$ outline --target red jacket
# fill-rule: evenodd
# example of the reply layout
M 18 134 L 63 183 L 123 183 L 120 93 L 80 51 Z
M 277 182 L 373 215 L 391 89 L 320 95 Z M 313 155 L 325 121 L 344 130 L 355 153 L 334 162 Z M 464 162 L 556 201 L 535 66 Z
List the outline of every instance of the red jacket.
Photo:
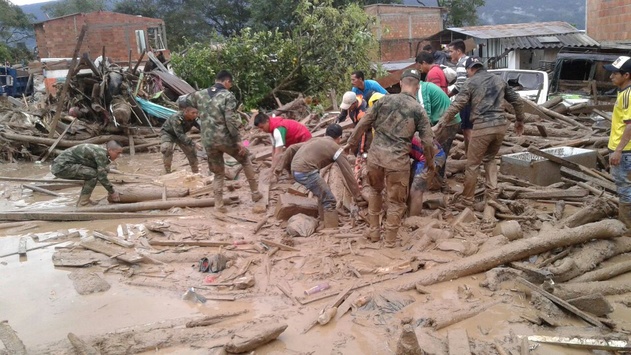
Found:
M 431 82 L 435 84 L 441 88 L 448 95 L 448 84 L 447 80 L 443 71 L 439 65 L 434 64 L 427 74 L 426 78 L 426 82 Z
M 285 138 L 285 147 L 288 147 L 294 144 L 305 142 L 309 140 L 312 136 L 310 132 L 307 127 L 300 123 L 296 121 L 288 119 L 284 119 L 279 117 L 270 117 L 269 124 L 270 122 L 270 132 L 273 133 L 275 129 L 279 127 L 283 127 L 287 130 Z

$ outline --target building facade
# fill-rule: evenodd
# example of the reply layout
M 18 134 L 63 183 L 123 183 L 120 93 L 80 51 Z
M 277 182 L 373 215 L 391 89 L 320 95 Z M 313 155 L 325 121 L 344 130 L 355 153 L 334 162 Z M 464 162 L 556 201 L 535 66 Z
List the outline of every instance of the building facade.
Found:
M 376 24 L 374 32 L 379 43 L 380 47 L 379 53 L 381 62 L 406 60 L 415 57 L 417 52 L 422 48 L 421 44 L 425 38 L 442 30 L 443 28 L 443 20 L 442 15 L 445 10 L 439 7 L 430 7 L 399 5 L 386 5 L 378 4 L 365 7 L 366 13 L 376 18 Z
M 602 42 L 625 43 L 631 43 L 631 0 L 586 0 L 586 30 L 588 35 L 598 41 Z
M 83 25 L 87 24 L 88 28 L 79 54 L 88 53 L 93 60 L 102 54 L 105 46 L 105 54 L 111 61 L 125 63 L 129 61 L 131 51 L 131 60 L 135 61 L 139 59 L 144 50 L 163 50 L 167 49 L 165 25 L 164 20 L 103 11 L 84 14 L 79 13 L 52 19 L 38 23 L 34 25 L 38 53 L 40 58 L 71 58 Z

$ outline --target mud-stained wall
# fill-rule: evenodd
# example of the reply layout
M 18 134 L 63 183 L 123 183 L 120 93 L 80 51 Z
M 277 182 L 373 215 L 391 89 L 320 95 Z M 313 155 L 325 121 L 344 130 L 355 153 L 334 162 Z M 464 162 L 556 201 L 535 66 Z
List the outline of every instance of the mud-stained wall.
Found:
M 587 35 L 598 41 L 631 42 L 631 0 L 586 0 L 586 25 Z

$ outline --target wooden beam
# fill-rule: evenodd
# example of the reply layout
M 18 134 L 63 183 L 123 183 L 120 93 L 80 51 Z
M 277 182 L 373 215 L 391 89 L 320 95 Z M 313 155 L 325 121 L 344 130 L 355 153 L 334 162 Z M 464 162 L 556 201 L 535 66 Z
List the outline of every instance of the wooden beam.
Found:
M 84 38 L 88 28 L 87 24 L 84 24 L 79 35 L 72 57 L 70 68 L 66 77 L 66 80 L 63 86 L 61 94 L 58 99 L 55 115 L 51 124 L 50 129 L 49 136 L 51 139 L 54 135 L 59 119 L 61 116 L 62 110 L 65 103 L 65 99 L 69 89 L 72 76 L 73 72 L 72 72 L 75 67 L 77 62 L 77 58 Z
M 177 215 L 164 214 L 150 214 L 128 213 L 96 213 L 72 211 L 57 212 L 39 211 L 10 211 L 6 212 L 0 212 L 0 221 L 36 221 L 40 220 L 45 221 L 87 221 L 100 220 L 123 219 L 157 218 L 173 217 L 177 217 Z
M 76 117 L 71 123 L 67 125 L 65 129 L 59 136 L 55 141 L 49 148 L 40 160 L 42 164 L 43 163 L 45 162 L 51 152 L 54 150 L 65 135 L 74 124 L 77 120 Z
M 23 183 L 22 187 L 34 191 L 39 192 L 53 196 L 58 197 L 62 197 L 62 195 L 48 190 L 37 186 L 24 184 Z
M 574 314 L 588 323 L 601 328 L 605 329 L 609 329 L 608 327 L 595 317 L 588 314 L 580 310 L 566 301 L 550 293 L 535 285 L 520 277 L 515 280 L 524 285 L 534 291 L 539 293 L 567 311 Z
M 177 241 L 155 240 L 150 240 L 148 245 L 155 246 L 189 246 L 212 247 L 217 247 L 233 245 L 233 243 L 229 242 L 220 242 L 204 240 L 190 241 Z

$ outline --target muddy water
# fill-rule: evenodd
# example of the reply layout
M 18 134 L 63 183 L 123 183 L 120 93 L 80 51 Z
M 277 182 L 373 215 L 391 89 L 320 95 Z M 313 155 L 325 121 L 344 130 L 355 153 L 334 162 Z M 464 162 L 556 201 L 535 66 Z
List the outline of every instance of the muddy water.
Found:
M 506 287 L 494 294 L 477 286 L 484 276 L 478 275 L 432 286 L 430 296 L 407 292 L 416 301 L 393 315 L 384 314 L 373 317 L 366 313 L 348 314 L 324 327 L 316 326 L 306 334 L 300 334 L 332 298 L 302 306 L 294 305 L 274 286 L 277 279 L 288 280 L 295 296 L 319 281 L 311 277 L 322 270 L 324 263 L 318 252 L 327 247 L 314 239 L 297 240 L 297 245 L 302 251 L 302 261 L 280 262 L 273 265 L 271 280 L 267 280 L 261 263 L 252 268 L 257 282 L 256 293 L 233 302 L 209 301 L 202 305 L 180 300 L 185 287 L 178 291 L 125 285 L 121 274 L 108 272 L 104 277 L 113 287 L 106 292 L 84 296 L 77 294 L 68 276 L 72 268 L 54 268 L 51 259 L 55 247 L 28 252 L 28 259 L 20 259 L 17 255 L 0 259 L 0 320 L 7 319 L 29 349 L 66 339 L 68 331 L 83 336 L 99 335 L 129 327 L 169 320 L 245 310 L 249 312 L 208 329 L 209 334 L 224 326 L 228 328 L 256 319 L 263 319 L 286 322 L 289 326 L 279 339 L 257 350 L 259 354 L 393 354 L 399 332 L 398 320 L 406 315 L 421 319 L 465 309 L 476 302 L 489 302 L 505 294 L 512 295 L 511 302 L 498 305 L 474 317 L 437 332 L 421 327 L 415 328 L 419 338 L 429 333 L 445 341 L 450 328 L 465 328 L 471 340 L 491 343 L 495 340 L 508 341 L 510 336 L 545 335 L 563 335 L 563 330 L 543 327 L 534 328 L 519 319 L 522 310 L 533 308 L 528 301 Z M 62 198 L 23 192 L 19 185 L 0 181 L 0 210 L 38 206 L 52 209 L 72 205 L 78 196 L 79 187 L 60 191 Z M 114 221 L 43 223 L 22 233 L 0 229 L 0 255 L 16 251 L 20 235 L 72 229 L 92 230 L 97 229 L 114 232 L 119 223 L 142 223 L 143 219 Z M 183 228 L 197 226 L 219 238 L 253 239 L 251 223 L 229 223 L 208 219 L 206 210 L 189 211 L 189 217 L 169 222 L 181 224 Z M 159 154 L 145 154 L 132 157 L 126 155 L 117 161 L 117 169 L 125 172 L 159 177 L 162 167 Z M 1 176 L 42 178 L 50 175 L 47 167 L 34 164 L 0 165 Z M 533 355 L 589 354 L 588 351 L 531 343 Z M 172 267 L 191 284 L 202 284 L 204 276 L 190 269 L 195 260 L 188 263 L 172 263 Z M 208 350 L 187 346 L 175 346 L 144 353 L 149 354 L 208 354 Z M 387 265 L 406 257 L 402 254 L 394 258 L 363 250 L 363 259 Z M 176 173 L 166 182 L 175 186 L 199 187 L 203 182 Z M 631 310 L 619 303 L 614 303 L 615 311 L 611 318 L 622 324 L 631 323 Z M 256 220 L 261 216 L 250 213 L 250 204 L 245 203 L 229 213 Z M 467 286 L 473 295 L 472 300 L 461 300 L 458 294 L 458 286 Z M 347 286 L 348 281 L 331 278 L 333 289 L 340 290 Z M 382 291 L 379 286 L 363 288 L 362 294 Z M 102 199 L 107 193 L 98 186 L 93 197 Z M 247 188 L 243 187 L 232 194 L 247 196 Z M 100 273 L 105 269 L 97 265 L 89 270 Z M 518 354 L 518 343 L 513 343 L 509 349 Z M 179 171 L 189 171 L 185 163 L 179 166 Z M 278 228 L 266 236 L 275 239 Z M 268 287 L 259 286 L 260 280 L 266 280 Z M 206 175 L 208 170 L 203 163 L 200 170 Z M 436 354 L 447 354 L 443 346 Z M 29 240 L 29 248 L 38 245 Z M 584 327 L 583 323 L 576 321 L 575 326 Z M 477 352 L 494 354 L 494 350 Z M 287 256 L 280 251 L 276 256 Z

